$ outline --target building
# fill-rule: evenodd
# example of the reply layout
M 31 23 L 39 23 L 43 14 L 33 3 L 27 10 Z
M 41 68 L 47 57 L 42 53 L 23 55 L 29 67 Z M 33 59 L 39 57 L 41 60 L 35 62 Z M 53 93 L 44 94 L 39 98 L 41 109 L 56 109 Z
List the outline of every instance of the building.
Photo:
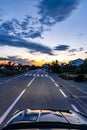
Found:
M 69 65 L 76 66 L 78 66 L 84 63 L 84 60 L 83 60 L 79 58 L 80 59 L 73 60 L 69 62 Z

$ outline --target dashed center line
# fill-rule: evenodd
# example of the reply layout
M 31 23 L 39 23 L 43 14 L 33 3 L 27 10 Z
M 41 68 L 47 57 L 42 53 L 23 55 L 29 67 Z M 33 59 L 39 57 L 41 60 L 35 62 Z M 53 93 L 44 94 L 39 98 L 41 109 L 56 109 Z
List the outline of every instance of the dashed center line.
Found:
M 34 81 L 36 77 L 35 77 L 28 83 L 27 87 L 29 87 L 33 81 Z
M 56 87 L 58 87 L 60 86 L 56 83 L 55 82 Z
M 73 104 L 71 104 L 72 108 L 77 112 L 80 112 L 77 107 Z
M 51 76 L 50 79 L 53 81 L 51 82 L 55 82 Z
M 64 93 L 62 89 L 59 89 L 59 90 L 66 99 L 67 97 L 65 93 Z

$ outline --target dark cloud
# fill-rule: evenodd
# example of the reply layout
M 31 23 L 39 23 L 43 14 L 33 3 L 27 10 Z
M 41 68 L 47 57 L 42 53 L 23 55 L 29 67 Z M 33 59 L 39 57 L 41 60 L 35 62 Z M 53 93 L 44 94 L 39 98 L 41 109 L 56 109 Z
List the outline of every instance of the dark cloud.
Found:
M 72 53 L 82 51 L 85 49 L 83 47 L 79 47 L 81 48 L 75 49 L 76 48 L 68 50 L 69 53 Z
M 87 52 L 85 52 L 86 53 L 87 55 Z
M 32 63 L 28 60 L 30 59 L 24 59 L 17 56 L 8 56 L 8 58 L 7 59 L 14 62 L 21 64 L 30 64 Z
M 40 11 L 38 11 L 41 17 L 40 21 L 41 21 L 42 24 L 51 25 L 55 24 L 55 23 L 63 21 L 67 19 L 72 13 L 76 8 L 77 10 L 77 8 L 79 4 L 80 0 L 40 0 L 40 2 L 38 6 L 39 10 Z
M 77 50 L 79 51 L 83 51 L 84 49 L 85 48 L 81 47 Z
M 19 39 L 13 36 L 10 36 L 0 35 L 0 45 L 3 45 L 1 46 L 6 45 L 14 47 L 25 48 L 26 48 L 32 51 L 32 53 L 35 52 L 39 52 L 50 55 L 54 55 L 52 53 L 52 51 L 49 47 L 42 45 L 38 43 L 31 42 L 23 40 L 24 39 Z
M 10 60 L 11 59 L 0 57 L 0 61 Z
M 30 64 L 32 63 L 28 60 L 30 59 L 23 59 L 17 56 L 8 56 L 7 58 L 1 57 L 0 60 L 3 61 L 11 61 L 16 63 L 25 64 Z
M 68 56 L 73 56 L 77 54 L 72 54 Z
M 70 53 L 72 53 L 77 51 L 77 49 L 71 49 L 67 51 Z
M 81 33 L 80 32 L 79 36 L 83 36 L 85 34 Z
M 38 20 L 35 18 L 33 18 L 29 16 L 25 16 L 25 17 L 22 22 L 20 22 L 16 19 L 13 19 L 9 21 L 6 21 L 0 25 L 0 34 L 3 35 L 1 34 L 6 35 L 14 36 L 22 38 L 24 37 L 25 38 L 35 38 L 39 37 L 42 38 L 42 34 L 44 30 L 42 25 L 40 24 L 39 20 Z
M 55 47 L 54 50 L 63 51 L 67 50 L 70 46 L 66 45 L 59 45 Z

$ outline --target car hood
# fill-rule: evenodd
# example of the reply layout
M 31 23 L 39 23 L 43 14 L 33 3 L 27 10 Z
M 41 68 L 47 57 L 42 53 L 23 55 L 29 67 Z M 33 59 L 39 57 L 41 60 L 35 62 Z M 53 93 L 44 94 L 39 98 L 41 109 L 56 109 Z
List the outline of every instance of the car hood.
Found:
M 26 122 L 31 122 L 29 123 L 34 122 L 59 122 L 64 123 L 75 124 L 79 124 L 83 125 L 83 124 L 87 125 L 87 117 L 84 115 L 78 112 L 73 111 L 69 110 L 71 111 L 64 111 L 58 110 L 60 111 L 46 110 L 37 110 L 25 109 L 27 110 L 20 111 L 15 113 L 14 115 L 7 124 L 12 124 Z

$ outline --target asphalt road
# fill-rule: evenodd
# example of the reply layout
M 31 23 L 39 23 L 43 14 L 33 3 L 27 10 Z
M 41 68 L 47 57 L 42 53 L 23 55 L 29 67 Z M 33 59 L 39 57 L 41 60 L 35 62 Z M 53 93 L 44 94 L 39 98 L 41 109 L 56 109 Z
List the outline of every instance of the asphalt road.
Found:
M 73 110 L 81 112 L 85 114 L 87 114 L 87 93 L 82 91 L 74 86 L 70 83 L 59 78 L 58 75 L 50 74 L 49 74 L 43 69 L 39 69 L 31 71 L 30 71 L 24 74 L 17 76 L 9 77 L 5 77 L 1 78 L 0 76 L 0 123 L 1 127 L 4 125 L 13 114 L 15 111 L 19 110 L 28 109 L 26 108 L 35 109 L 42 109 L 61 110 Z

